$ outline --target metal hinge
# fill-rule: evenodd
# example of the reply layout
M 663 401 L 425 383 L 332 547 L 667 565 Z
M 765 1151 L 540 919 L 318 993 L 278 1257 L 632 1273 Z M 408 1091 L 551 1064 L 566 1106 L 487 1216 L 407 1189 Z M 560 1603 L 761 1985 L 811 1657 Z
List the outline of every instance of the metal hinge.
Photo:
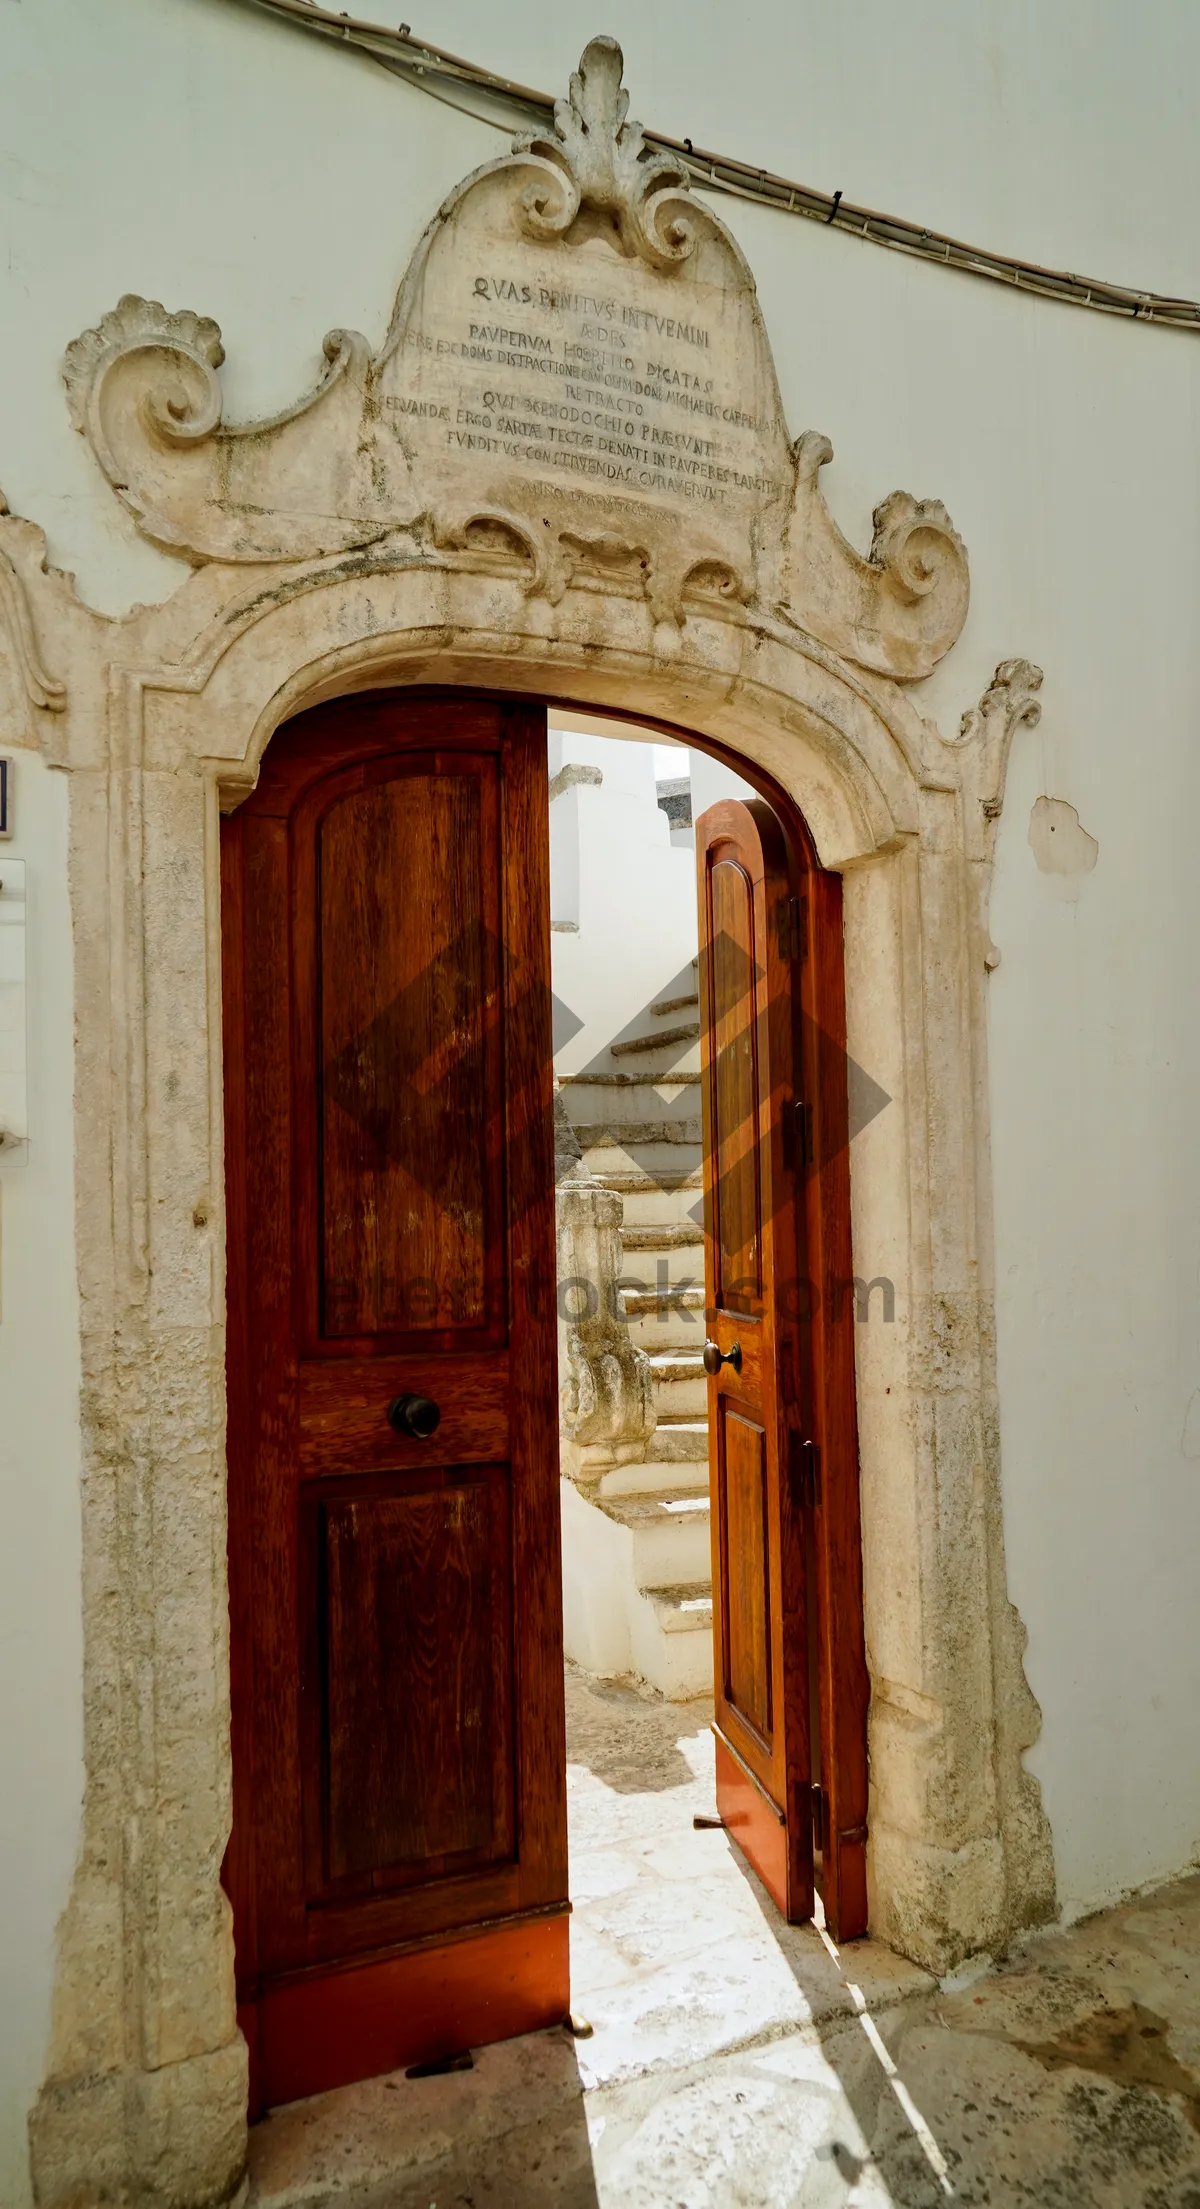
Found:
M 821 1502 L 821 1471 L 819 1446 L 812 1440 L 803 1438 L 793 1430 L 789 1445 L 791 1481 L 794 1495 L 801 1508 L 817 1509 Z
M 784 1162 L 787 1170 L 798 1173 L 803 1172 L 813 1161 L 813 1120 L 811 1103 L 796 1098 L 782 1108 L 782 1128 L 784 1140 Z
M 792 897 L 780 900 L 776 909 L 778 926 L 778 947 L 780 959 L 788 962 L 801 961 L 807 956 L 807 899 Z

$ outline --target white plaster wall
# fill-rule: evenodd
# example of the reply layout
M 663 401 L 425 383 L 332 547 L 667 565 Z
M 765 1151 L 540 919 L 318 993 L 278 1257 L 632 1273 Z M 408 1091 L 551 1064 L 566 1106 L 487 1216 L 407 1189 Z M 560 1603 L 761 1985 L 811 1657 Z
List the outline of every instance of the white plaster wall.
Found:
M 78 1321 L 73 1242 L 72 964 L 67 886 L 67 782 L 29 751 L 15 759 L 15 836 L 0 845 L 0 883 L 15 857 L 25 861 L 27 898 L 26 953 L 29 1140 L 9 1165 L 0 1158 L 0 1591 L 0 2119 L 0 2204 L 21 2209 L 28 2197 L 25 2119 L 39 2080 L 48 2032 L 54 1932 L 75 1860 L 82 1793 Z M 0 750 L 13 741 L 0 714 Z
M 574 917 L 578 932 L 555 932 L 551 943 L 554 993 L 583 1025 L 555 1055 L 559 1074 L 582 1071 L 628 1030 L 643 1034 L 652 1028 L 648 1005 L 666 992 L 697 952 L 697 926 L 694 851 L 672 844 L 668 818 L 657 802 L 655 741 L 577 731 L 564 724 L 551 732 L 552 766 L 575 763 L 599 768 L 602 784 L 574 784 L 551 803 L 551 904 L 553 917 Z M 688 773 L 689 752 L 682 747 L 670 754 L 680 774 Z
M 1003 656 L 1022 652 L 1046 668 L 1044 727 L 1019 738 L 999 845 L 992 1048 L 1004 1494 L 1012 1593 L 1030 1630 L 1028 1672 L 1046 1721 L 1033 1761 L 1046 1790 L 1063 1896 L 1076 1907 L 1186 1861 L 1200 1836 L 1200 1640 L 1191 1629 L 1198 1493 L 1193 1397 L 1200 1384 L 1200 1161 L 1194 1136 L 1200 876 L 1190 855 L 1198 765 L 1198 340 L 1037 303 L 733 200 L 718 202 L 755 268 L 792 430 L 824 429 L 837 448 L 826 491 L 847 532 L 865 546 L 873 503 L 896 485 L 942 497 L 970 546 L 974 600 L 964 637 L 921 698 L 951 728 Z M 63 344 L 130 289 L 214 315 L 225 330 L 229 413 L 269 412 L 310 383 L 326 328 L 355 325 L 379 340 L 409 251 L 445 191 L 503 141 L 372 66 L 220 0 L 0 0 L 0 481 L 12 505 L 48 527 L 51 555 L 107 610 L 165 594 L 181 569 L 140 542 L 67 421 L 57 370 Z M 860 0 L 853 10 L 776 0 L 605 0 L 497 10 L 490 0 L 440 0 L 434 35 L 507 73 L 560 91 L 586 37 L 602 27 L 624 38 L 635 112 L 658 125 L 1002 249 L 1162 290 L 1200 294 L 1200 144 L 1191 112 L 1200 71 L 1200 12 L 1187 0 L 1047 9 L 1035 0 Z M 48 1151 L 5 1177 L 2 1449 L 13 1500 L 4 1645 L 21 1654 L 3 1715 L 20 1751 L 5 1768 L 3 1895 L 15 1916 L 16 1995 L 3 2004 L 6 2183 L 20 2161 L 11 2113 L 26 2099 L 44 2044 L 52 1921 L 66 1886 L 78 1776 L 78 1612 L 63 793 L 47 779 L 34 952 L 55 961 L 36 1001 L 32 1077 Z M 1033 866 L 1025 825 L 1039 793 L 1069 800 L 1101 847 L 1075 899 Z

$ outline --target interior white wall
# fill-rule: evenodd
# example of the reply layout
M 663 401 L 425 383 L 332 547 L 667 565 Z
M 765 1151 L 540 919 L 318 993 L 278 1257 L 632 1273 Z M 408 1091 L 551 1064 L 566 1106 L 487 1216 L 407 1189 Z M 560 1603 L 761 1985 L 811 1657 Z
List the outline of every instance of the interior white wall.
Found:
M 5 1532 L 0 1548 L 0 1958 L 0 2203 L 20 2209 L 27 2198 L 26 2114 L 40 2078 L 49 2025 L 54 1935 L 75 1860 L 82 1786 L 78 1315 L 73 1246 L 73 1033 L 72 966 L 67 878 L 67 783 L 27 750 L 15 756 L 14 838 L 0 843 L 0 883 L 15 858 L 25 861 L 27 898 L 26 952 L 29 1140 L 7 1165 L 0 1150 L 0 1512 Z M 0 712 L 0 750 L 7 740 Z
M 1199 874 L 1188 851 L 1198 792 L 1197 340 L 1032 301 L 735 200 L 716 202 L 754 267 L 793 435 L 814 426 L 834 439 L 827 496 L 856 544 L 869 543 L 871 506 L 896 485 L 944 499 L 971 552 L 973 601 L 964 637 L 919 700 L 950 731 L 1002 657 L 1022 652 L 1046 668 L 1042 731 L 1019 736 L 998 850 L 991 1056 L 1004 1496 L 1011 1591 L 1030 1631 L 1028 1671 L 1045 1719 L 1033 1761 L 1045 1787 L 1063 1896 L 1081 1906 L 1188 1860 L 1200 1835 L 1200 1759 L 1193 1752 L 1200 1656 L 1191 1626 L 1198 1489 L 1188 1413 L 1200 1380 L 1200 1159 L 1194 1137 Z M 378 341 L 410 250 L 446 190 L 504 141 L 372 66 L 222 0 L 0 0 L 0 481 L 13 507 L 47 526 L 51 555 L 106 610 L 166 594 L 183 569 L 141 542 L 67 420 L 58 370 L 63 345 L 131 289 L 216 316 L 225 331 L 227 407 L 236 418 L 287 405 L 314 378 L 326 328 L 356 326 Z M 860 0 L 854 10 L 763 0 L 720 0 L 561 0 L 555 10 L 442 0 L 431 33 L 506 73 L 560 92 L 586 38 L 601 27 L 624 38 L 634 111 L 650 122 L 996 247 L 1137 284 L 1200 294 L 1200 143 L 1191 110 L 1200 70 L 1200 12 L 1187 0 L 1047 9 L 1037 0 Z M 64 795 L 46 777 L 31 1075 L 48 1151 L 4 1179 L 3 1445 L 15 1499 L 5 1646 L 19 1662 L 5 1692 L 19 1753 L 6 1767 L 3 1884 L 18 1980 L 3 2014 L 6 2177 L 17 2168 L 11 2126 L 44 2047 L 52 1921 L 69 1873 L 68 1808 L 78 1795 L 78 1615 Z M 1069 800 L 1101 847 L 1074 900 L 1032 864 L 1026 823 L 1038 794 Z
M 693 824 L 712 805 L 725 798 L 748 799 L 758 795 L 754 788 L 725 763 L 696 748 L 689 748 Z
M 572 730 L 559 715 L 560 727 L 552 732 L 553 762 L 598 767 L 603 782 L 573 784 L 551 803 L 551 907 L 554 918 L 564 917 L 571 902 L 577 930 L 551 937 L 554 993 L 583 1025 L 555 1054 L 558 1073 L 575 1073 L 589 1065 L 632 1025 L 635 1033 L 649 1030 L 648 1004 L 665 993 L 697 951 L 697 925 L 694 851 L 672 844 L 668 818 L 657 802 L 655 740 Z M 678 749 L 679 774 L 688 772 L 689 751 Z

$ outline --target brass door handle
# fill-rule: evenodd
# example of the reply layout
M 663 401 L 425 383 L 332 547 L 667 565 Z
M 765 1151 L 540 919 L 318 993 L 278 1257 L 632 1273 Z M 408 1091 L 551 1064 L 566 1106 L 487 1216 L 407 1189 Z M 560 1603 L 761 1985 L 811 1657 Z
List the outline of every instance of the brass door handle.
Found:
M 729 1364 L 735 1372 L 740 1373 L 742 1365 L 742 1354 L 740 1342 L 736 1341 L 728 1352 L 723 1353 L 715 1340 L 706 1339 L 702 1355 L 704 1369 L 711 1377 L 719 1374 L 722 1364 Z
M 420 1394 L 410 1393 L 396 1397 L 389 1407 L 387 1416 L 390 1424 L 397 1433 L 410 1435 L 420 1439 L 429 1439 L 440 1424 L 440 1409 L 436 1402 Z

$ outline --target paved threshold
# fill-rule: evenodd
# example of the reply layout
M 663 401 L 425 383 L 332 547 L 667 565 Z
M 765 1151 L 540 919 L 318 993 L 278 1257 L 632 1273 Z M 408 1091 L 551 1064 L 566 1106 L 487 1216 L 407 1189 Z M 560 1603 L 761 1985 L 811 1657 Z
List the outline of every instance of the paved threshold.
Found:
M 788 1928 L 720 1831 L 693 1831 L 692 1815 L 714 1807 L 708 1705 L 666 1703 L 627 1684 L 567 1677 L 574 2005 L 593 2027 L 587 2040 L 556 2031 L 474 2052 L 474 2070 L 414 2081 L 397 2074 L 278 2110 L 252 2130 L 250 2201 L 260 2209 L 728 2209 L 886 2209 L 926 2209 L 949 2200 L 988 2209 L 1200 2209 L 1200 1878 L 1184 1881 L 1062 1933 L 1037 1937 L 999 1968 L 946 1990 L 876 1942 L 856 1942 L 837 1953 L 818 1927 Z

